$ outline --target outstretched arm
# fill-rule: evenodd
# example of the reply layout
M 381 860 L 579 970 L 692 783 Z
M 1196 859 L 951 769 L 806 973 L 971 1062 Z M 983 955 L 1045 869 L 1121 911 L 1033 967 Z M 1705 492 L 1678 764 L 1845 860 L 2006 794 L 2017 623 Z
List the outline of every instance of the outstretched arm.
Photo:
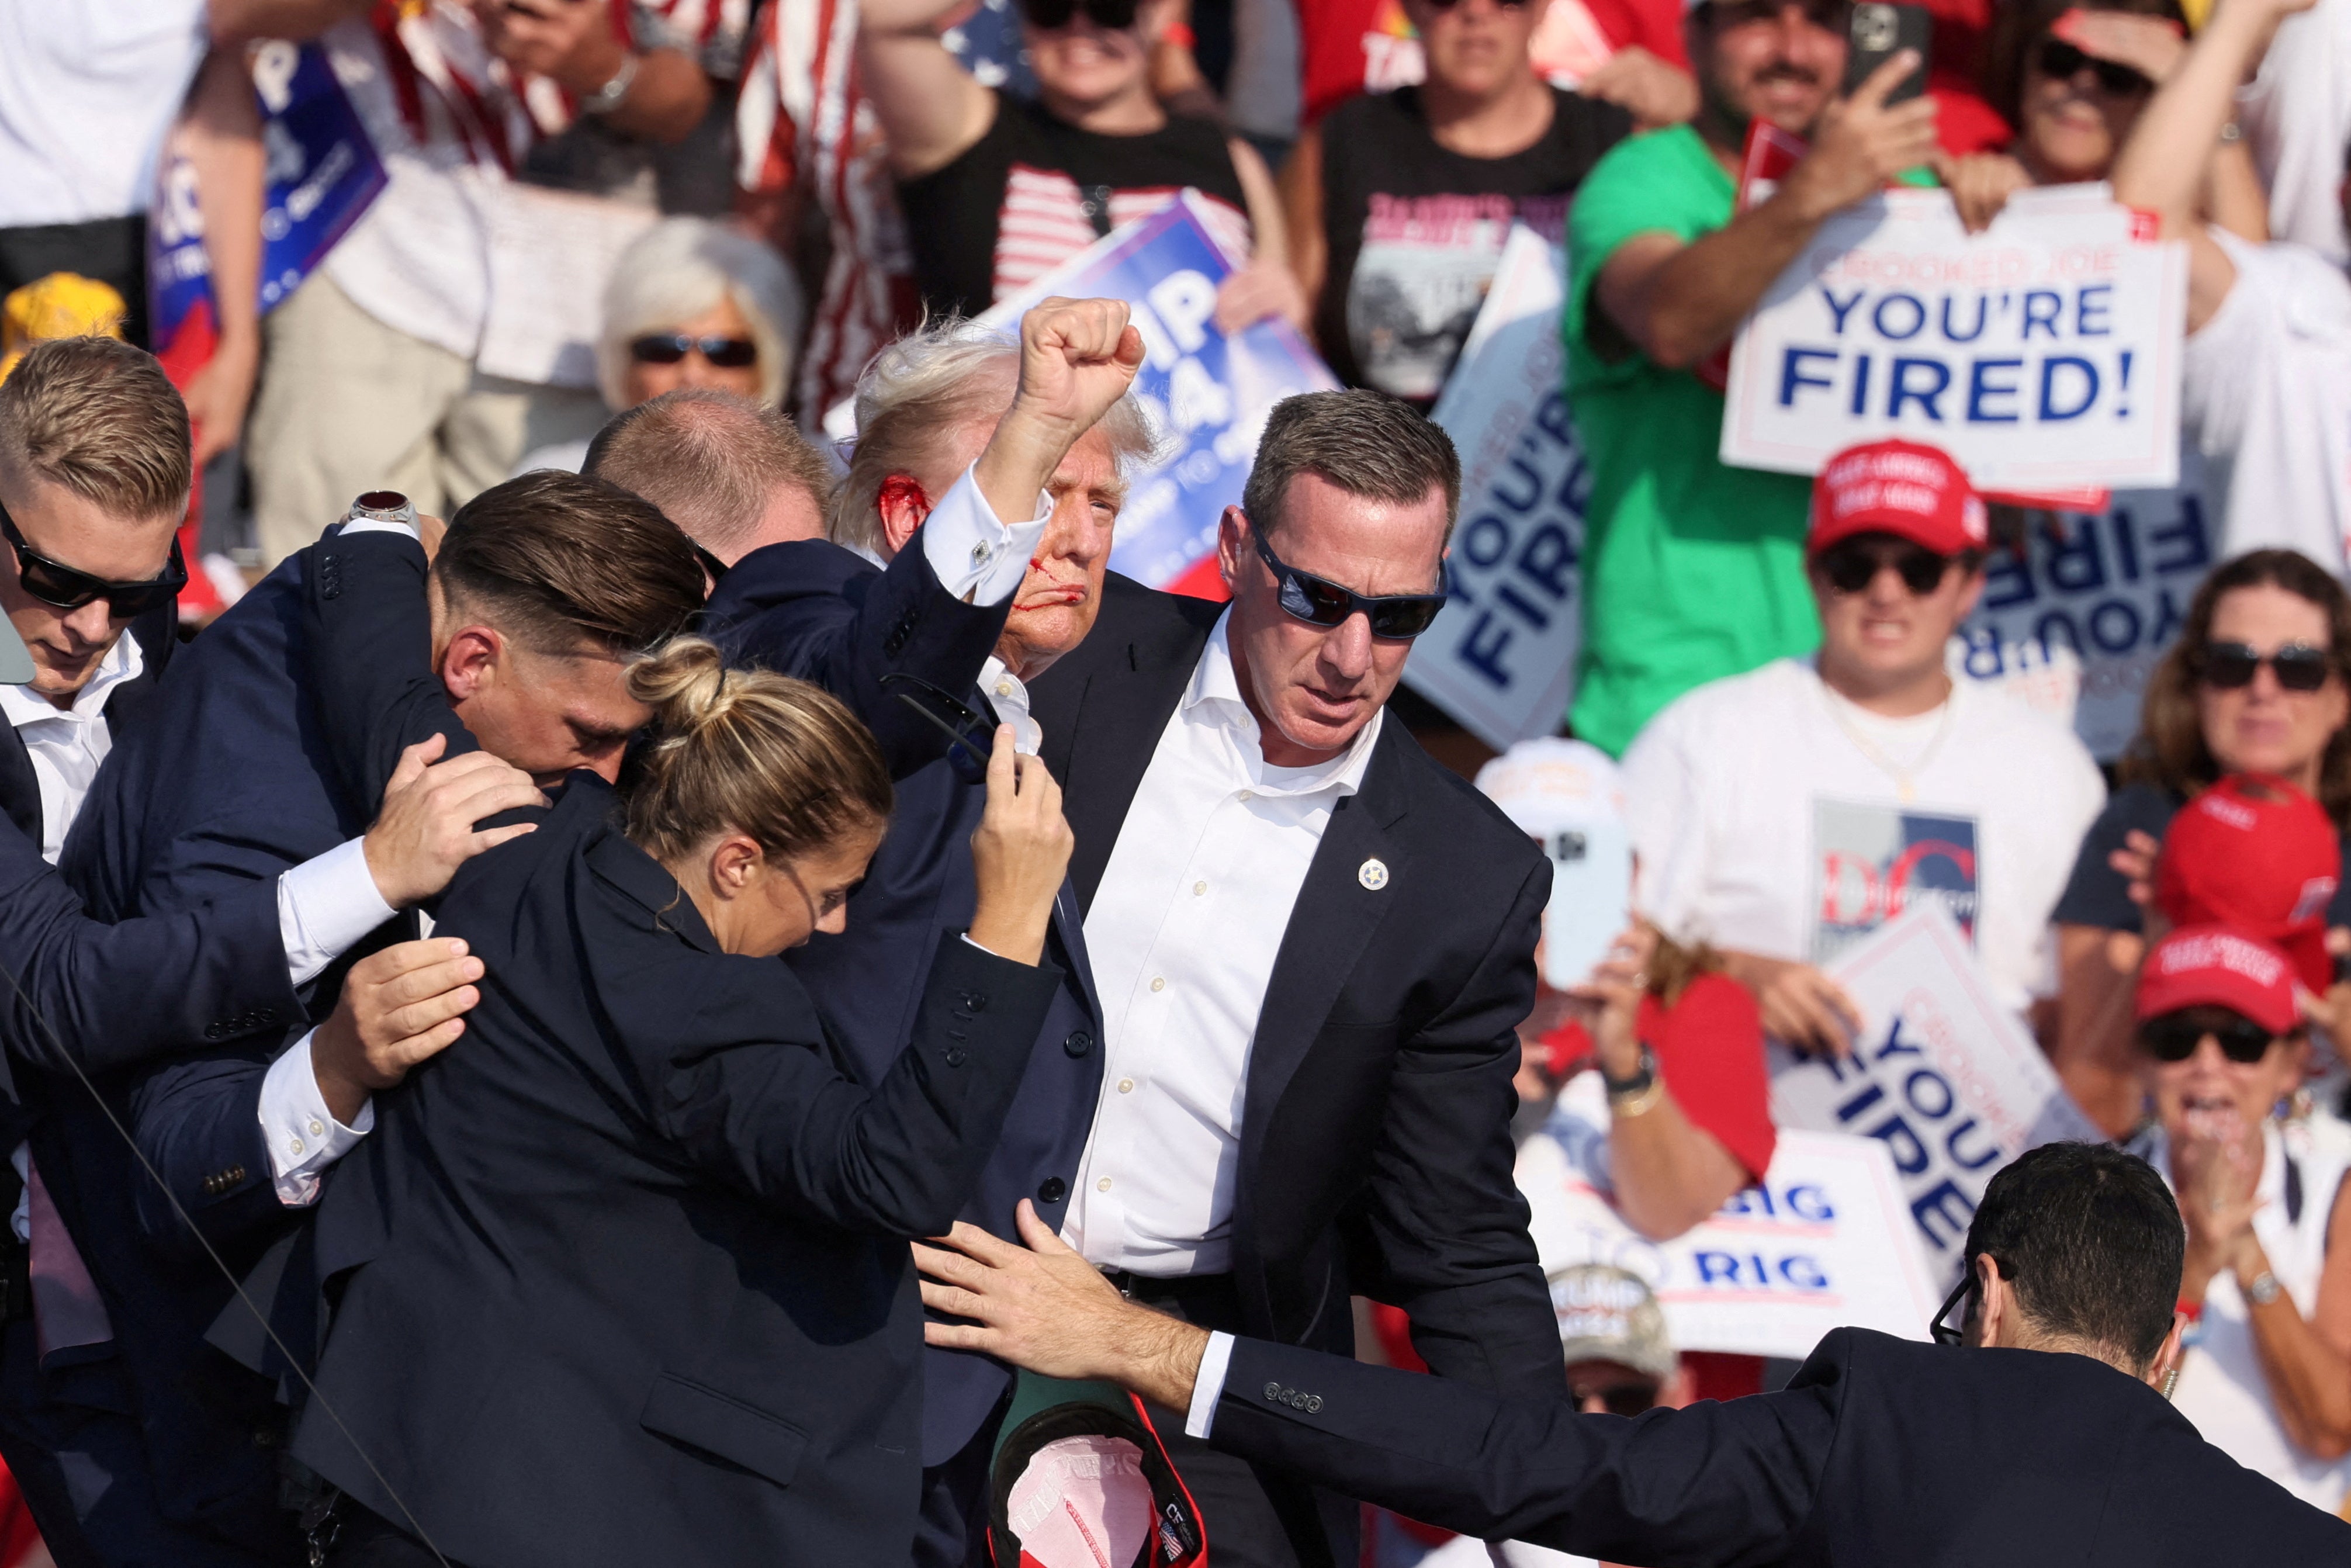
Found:
M 997 110 L 997 95 L 966 72 L 939 40 L 939 25 L 955 0 L 863 0 L 859 15 L 858 61 L 865 89 L 883 127 L 893 172 L 902 181 L 930 173 L 953 162 L 987 134 Z

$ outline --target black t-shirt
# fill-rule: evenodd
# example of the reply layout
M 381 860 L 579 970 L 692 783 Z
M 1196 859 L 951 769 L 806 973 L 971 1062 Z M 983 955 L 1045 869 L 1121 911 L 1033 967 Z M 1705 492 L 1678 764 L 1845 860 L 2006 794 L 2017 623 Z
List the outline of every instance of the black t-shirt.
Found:
M 1416 88 L 1349 99 L 1322 121 L 1323 221 L 1329 260 L 1314 323 L 1319 347 L 1336 374 L 1348 384 L 1374 387 L 1426 405 L 1435 400 L 1486 297 L 1514 217 L 1554 242 L 1562 236 L 1569 199 L 1602 153 L 1631 131 L 1631 120 L 1624 110 L 1554 89 L 1552 127 L 1533 146 L 1503 158 L 1472 158 L 1443 148 L 1429 131 Z
M 2140 908 L 2129 899 L 2127 881 L 2107 862 L 2112 852 L 2124 847 L 2126 834 L 2137 830 L 2161 841 L 2172 817 L 2187 803 L 2185 795 L 2143 781 L 2126 785 L 2113 795 L 2086 834 L 2069 881 L 2052 915 L 2053 923 L 2135 932 L 2142 930 Z M 2351 926 L 2351 841 L 2345 841 L 2345 863 L 2327 916 L 2329 926 Z
M 1121 225 L 1154 211 L 1186 186 L 1196 187 L 1210 202 L 1229 245 L 1247 253 L 1247 203 L 1222 131 L 1207 120 L 1171 116 L 1162 130 L 1139 135 L 1102 135 L 1070 126 L 1038 104 L 998 94 L 996 117 L 982 139 L 945 167 L 898 185 L 919 292 L 931 313 L 976 315 L 1053 269 Z

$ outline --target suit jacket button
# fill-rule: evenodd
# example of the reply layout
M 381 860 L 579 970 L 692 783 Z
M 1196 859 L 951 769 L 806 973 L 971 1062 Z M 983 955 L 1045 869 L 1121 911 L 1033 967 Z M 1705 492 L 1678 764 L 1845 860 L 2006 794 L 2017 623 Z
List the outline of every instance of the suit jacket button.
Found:
M 1068 1184 L 1061 1177 L 1048 1177 L 1039 1187 L 1037 1197 L 1040 1203 L 1048 1205 L 1059 1204 L 1067 1197 Z
M 949 1047 L 944 1054 L 946 1064 L 952 1068 L 959 1068 L 967 1061 L 968 1052 L 960 1047 Z
M 1281 1402 L 1284 1396 L 1284 1392 L 1277 1382 L 1269 1382 L 1264 1387 L 1264 1396 L 1269 1401 Z
M 1071 1032 L 1062 1043 L 1066 1054 L 1073 1059 L 1083 1059 L 1091 1051 L 1093 1043 L 1092 1034 L 1083 1029 Z
M 1320 1396 L 1310 1396 L 1305 1398 L 1304 1408 L 1309 1414 L 1319 1412 L 1323 1403 Z

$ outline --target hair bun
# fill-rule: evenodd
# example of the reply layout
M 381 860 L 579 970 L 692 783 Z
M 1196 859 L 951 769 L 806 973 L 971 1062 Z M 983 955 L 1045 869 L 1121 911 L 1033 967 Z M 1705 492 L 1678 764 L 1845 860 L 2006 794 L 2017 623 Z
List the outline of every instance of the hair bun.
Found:
M 733 702 L 722 652 L 707 639 L 689 635 L 674 638 L 654 653 L 631 665 L 627 679 L 630 695 L 653 708 L 655 729 L 667 737 L 686 737 L 724 716 Z

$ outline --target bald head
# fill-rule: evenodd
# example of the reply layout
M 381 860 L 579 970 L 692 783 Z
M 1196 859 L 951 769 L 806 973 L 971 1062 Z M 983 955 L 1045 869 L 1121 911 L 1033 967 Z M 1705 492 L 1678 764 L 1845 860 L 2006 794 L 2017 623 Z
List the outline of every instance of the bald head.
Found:
M 669 392 L 622 413 L 605 424 L 590 447 L 582 472 L 614 484 L 652 503 L 689 536 L 727 565 L 766 544 L 822 537 L 832 481 L 827 463 L 782 413 L 704 388 Z

